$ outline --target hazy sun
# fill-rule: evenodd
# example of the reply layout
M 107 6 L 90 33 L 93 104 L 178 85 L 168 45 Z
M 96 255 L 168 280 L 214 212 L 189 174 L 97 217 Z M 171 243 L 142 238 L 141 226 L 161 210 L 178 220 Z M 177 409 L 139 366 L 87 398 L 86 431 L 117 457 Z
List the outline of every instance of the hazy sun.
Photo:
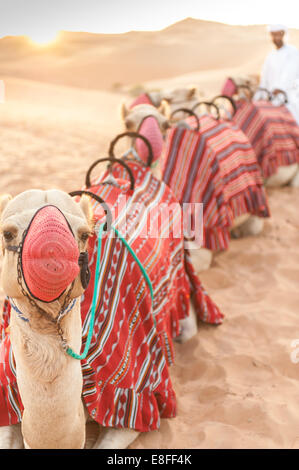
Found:
M 42 46 L 47 46 L 53 43 L 57 38 L 58 33 L 56 31 L 55 33 L 51 32 L 44 31 L 44 32 L 35 33 L 31 33 L 30 36 L 31 41 L 36 45 L 39 46 L 44 47 Z

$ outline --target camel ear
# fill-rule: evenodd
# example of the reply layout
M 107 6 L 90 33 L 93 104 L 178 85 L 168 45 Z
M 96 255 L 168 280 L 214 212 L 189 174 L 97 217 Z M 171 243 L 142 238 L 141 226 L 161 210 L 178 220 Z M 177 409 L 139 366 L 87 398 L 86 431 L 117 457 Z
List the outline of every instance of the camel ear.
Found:
M 197 89 L 196 87 L 190 87 L 190 89 L 188 91 L 188 97 L 189 99 L 193 97 L 194 96 L 195 96 Z
M 3 213 L 4 210 L 10 200 L 14 198 L 9 194 L 2 194 L 4 195 L 0 195 L 0 213 Z
M 165 99 L 163 99 L 158 109 L 159 112 L 164 116 L 168 118 L 169 117 L 171 113 L 171 109 L 169 104 L 167 100 Z
M 129 112 L 126 106 L 125 102 L 123 102 L 121 103 L 121 107 L 120 111 L 122 120 L 124 121 L 127 116 L 129 113 Z
M 87 222 L 90 227 L 93 227 L 94 223 L 93 222 L 93 214 L 92 207 L 90 202 L 90 198 L 86 195 L 83 194 L 81 198 L 79 203 L 82 210 L 86 218 Z

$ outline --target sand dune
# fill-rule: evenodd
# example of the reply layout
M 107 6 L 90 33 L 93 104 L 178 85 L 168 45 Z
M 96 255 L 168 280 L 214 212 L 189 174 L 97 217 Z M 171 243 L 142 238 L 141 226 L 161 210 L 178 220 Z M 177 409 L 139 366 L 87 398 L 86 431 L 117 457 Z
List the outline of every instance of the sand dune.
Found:
M 176 362 L 171 370 L 178 401 L 178 416 L 174 420 L 162 421 L 160 431 L 142 435 L 132 444 L 131 448 L 299 448 L 298 364 L 291 362 L 292 341 L 299 337 L 297 322 L 299 298 L 298 282 L 299 276 L 298 217 L 299 189 L 286 188 L 268 192 L 272 214 L 261 236 L 232 241 L 229 251 L 217 256 L 211 269 L 201 274 L 201 278 L 207 290 L 226 315 L 223 325 L 216 327 L 201 325 L 197 336 L 185 345 L 176 345 Z M 119 37 L 100 38 L 84 34 L 63 34 L 63 45 L 52 53 L 49 68 L 45 71 L 38 70 L 38 56 L 22 40 L 5 39 L 11 48 L 10 53 L 0 40 L 0 56 L 4 66 L 7 95 L 6 103 L 0 106 L 0 192 L 10 192 L 14 195 L 28 188 L 59 188 L 67 191 L 77 189 L 83 184 L 85 172 L 92 161 L 107 154 L 109 141 L 122 129 L 118 109 L 121 99 L 130 95 L 102 91 L 117 81 L 130 85 L 143 81 L 150 86 L 170 86 L 180 83 L 197 83 L 205 94 L 216 93 L 220 82 L 232 66 L 241 70 L 259 65 L 269 45 L 264 42 L 264 29 L 260 27 L 240 28 L 188 20 L 158 33 L 128 33 L 127 51 L 131 47 L 131 66 L 126 68 L 127 52 L 120 61 Z M 177 46 L 177 41 L 185 45 L 193 43 L 193 52 L 171 68 L 165 58 L 166 52 Z M 140 51 L 150 51 L 153 62 L 162 35 L 164 39 L 164 58 L 149 67 L 150 74 L 137 59 L 146 59 Z M 237 37 L 247 50 L 246 55 L 227 46 L 235 44 Z M 75 65 L 79 56 L 85 65 L 86 83 Z M 111 61 L 111 68 L 103 68 L 105 54 L 107 63 Z M 22 60 L 17 69 L 17 54 L 21 54 Z M 16 51 L 16 60 L 12 60 L 11 51 Z M 256 35 L 253 43 L 251 33 L 256 31 Z M 73 53 L 66 57 L 67 47 Z M 98 55 L 105 40 L 105 49 Z M 257 44 L 264 46 L 256 52 Z M 77 71 L 73 79 L 71 71 Z M 137 36 L 142 40 L 136 44 Z
M 227 69 L 232 70 L 239 67 L 250 68 L 251 73 L 259 73 L 262 62 L 271 45 L 264 26 L 233 26 L 188 18 L 160 31 L 150 32 L 131 32 L 124 34 L 100 34 L 61 32 L 55 43 L 46 47 L 38 47 L 25 37 L 7 37 L 0 40 L 0 49 L 1 71 L 2 75 L 78 87 L 109 90 L 123 86 L 132 86 L 153 80 L 171 78 L 191 72 Z M 299 30 L 291 30 L 290 34 L 293 43 L 299 47 Z

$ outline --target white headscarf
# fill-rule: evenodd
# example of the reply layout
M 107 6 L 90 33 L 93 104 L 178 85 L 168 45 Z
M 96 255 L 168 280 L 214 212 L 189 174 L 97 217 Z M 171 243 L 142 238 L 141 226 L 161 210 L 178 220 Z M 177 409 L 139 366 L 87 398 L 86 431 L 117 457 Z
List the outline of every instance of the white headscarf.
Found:
M 273 32 L 284 31 L 286 34 L 288 30 L 287 26 L 280 24 L 270 24 L 272 25 L 268 25 L 267 30 L 268 28 L 268 32 Z

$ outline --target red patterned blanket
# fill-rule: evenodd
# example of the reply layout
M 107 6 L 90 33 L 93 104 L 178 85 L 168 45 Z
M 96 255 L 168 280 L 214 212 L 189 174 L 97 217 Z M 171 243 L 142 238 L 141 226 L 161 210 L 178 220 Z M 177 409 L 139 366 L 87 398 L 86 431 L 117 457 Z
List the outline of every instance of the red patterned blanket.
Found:
M 244 100 L 240 100 L 236 102 L 237 110 L 233 118 L 233 122 L 245 133 L 254 149 L 264 177 L 267 178 L 276 173 L 279 167 L 289 165 L 295 163 L 299 163 L 299 127 L 289 111 L 285 106 L 273 106 L 270 102 L 266 101 L 248 102 Z
M 204 288 L 194 269 L 189 252 L 185 248 L 185 267 L 194 305 L 198 318 L 202 321 L 213 324 L 217 324 L 222 323 L 224 316 L 216 305 L 212 300 Z M 124 158 L 123 159 L 130 168 L 134 176 L 135 181 L 135 185 L 145 188 L 153 184 L 159 186 L 165 195 L 167 194 L 167 201 L 168 207 L 174 207 L 179 204 L 170 188 L 163 182 L 158 181 L 153 175 L 151 170 L 143 164 L 132 157 Z M 126 170 L 121 165 L 115 165 L 113 168 L 113 173 L 114 177 L 124 179 L 128 177 Z
M 264 217 L 270 216 L 262 179 L 255 155 L 248 140 L 242 132 L 222 121 L 218 121 L 209 115 L 200 116 L 200 132 L 181 128 L 173 128 L 168 132 L 166 149 L 163 167 L 163 179 L 170 187 L 181 204 L 188 202 L 203 202 L 203 223 L 204 235 L 203 246 L 214 251 L 227 249 L 229 244 L 231 227 L 235 217 L 247 212 Z M 194 118 L 187 118 L 188 123 L 194 127 L 195 123 Z

